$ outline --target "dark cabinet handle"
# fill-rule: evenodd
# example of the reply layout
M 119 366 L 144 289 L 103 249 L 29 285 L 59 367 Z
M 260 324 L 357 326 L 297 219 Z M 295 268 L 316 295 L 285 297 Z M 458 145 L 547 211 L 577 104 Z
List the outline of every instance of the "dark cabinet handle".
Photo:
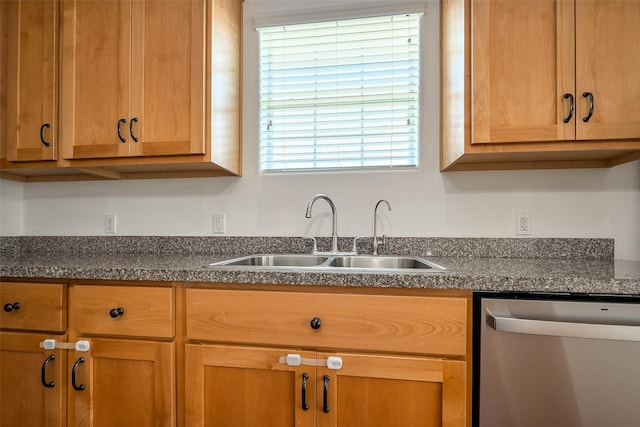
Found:
M 572 118 L 574 114 L 575 102 L 574 97 L 573 95 L 569 93 L 565 93 L 563 96 L 564 99 L 569 99 L 570 101 L 570 108 L 569 115 L 563 119 L 563 123 L 568 123 Z
M 301 392 L 302 400 L 302 408 L 305 412 L 309 409 L 309 405 L 307 404 L 306 397 L 307 382 L 309 378 L 309 374 L 305 373 L 303 373 L 302 380 L 302 388 Z
M 119 308 L 112 308 L 109 312 L 110 317 L 115 319 L 116 318 L 124 314 L 124 309 L 121 307 L 117 307 Z
M 325 413 L 329 413 L 330 409 L 328 405 L 328 384 L 330 379 L 330 375 L 324 375 L 323 380 L 324 381 L 323 388 L 323 412 Z
M 47 147 L 51 146 L 50 145 L 50 143 L 45 140 L 44 135 L 44 129 L 49 128 L 52 126 L 48 123 L 46 123 L 42 125 L 40 129 L 40 137 L 42 144 L 43 144 Z
M 138 118 L 133 118 L 130 120 L 130 124 L 129 129 L 131 137 L 134 141 L 134 142 L 138 142 L 138 138 L 134 135 L 133 130 L 133 125 L 138 122 Z
M 320 328 L 321 326 L 321 320 L 319 317 L 315 317 L 310 321 L 310 325 L 312 329 L 316 330 Z
M 52 388 L 55 387 L 55 383 L 53 381 L 49 382 L 46 381 L 46 369 L 48 365 L 51 361 L 55 360 L 55 355 L 52 354 L 45 360 L 42 366 L 41 371 L 41 381 L 43 386 L 48 388 Z
M 118 136 L 118 137 L 123 144 L 124 142 L 125 144 L 126 140 L 121 134 L 121 124 L 126 123 L 126 119 L 122 118 L 118 120 L 117 132 Z
M 590 92 L 585 92 L 581 95 L 585 98 L 589 98 L 590 107 L 588 115 L 582 119 L 585 123 L 589 121 L 593 114 L 594 110 L 594 97 L 592 93 Z
M 20 303 L 18 302 L 16 302 L 12 304 L 10 303 L 5 304 L 3 308 L 5 312 L 9 313 L 20 308 Z
M 72 385 L 75 390 L 80 391 L 86 390 L 84 384 L 77 385 L 76 378 L 76 372 L 79 365 L 85 362 L 85 358 L 81 357 L 74 363 L 72 370 Z

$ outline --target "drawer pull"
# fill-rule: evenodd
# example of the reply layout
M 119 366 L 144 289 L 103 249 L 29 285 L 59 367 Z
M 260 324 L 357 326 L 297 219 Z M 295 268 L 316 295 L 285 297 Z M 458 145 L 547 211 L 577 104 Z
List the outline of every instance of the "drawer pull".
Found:
M 124 314 L 124 309 L 121 307 L 117 307 L 119 308 L 112 308 L 109 312 L 110 317 L 115 319 L 116 318 Z
M 323 388 L 323 412 L 325 413 L 329 413 L 330 409 L 328 405 L 328 384 L 330 379 L 330 375 L 324 375 L 323 380 L 324 381 Z
M 16 302 L 12 304 L 10 303 L 5 304 L 3 308 L 5 312 L 11 312 L 20 308 L 20 303 L 18 302 Z
M 41 381 L 43 386 L 48 388 L 52 388 L 56 386 L 55 385 L 54 381 L 48 382 L 46 380 L 46 370 L 48 365 L 51 361 L 55 360 L 55 355 L 52 354 L 45 360 L 42 366 L 41 371 Z
M 80 391 L 86 390 L 84 384 L 77 385 L 76 380 L 76 372 L 79 365 L 85 362 L 85 361 L 84 357 L 80 357 L 74 364 L 72 370 L 72 385 L 75 390 Z
M 321 326 L 321 320 L 319 317 L 315 317 L 311 320 L 310 324 L 311 328 L 315 330 L 319 329 Z
M 310 408 L 306 401 L 306 396 L 307 382 L 309 378 L 309 374 L 305 373 L 303 373 L 302 380 L 302 388 L 301 393 L 302 399 L 302 408 L 305 412 L 306 411 Z

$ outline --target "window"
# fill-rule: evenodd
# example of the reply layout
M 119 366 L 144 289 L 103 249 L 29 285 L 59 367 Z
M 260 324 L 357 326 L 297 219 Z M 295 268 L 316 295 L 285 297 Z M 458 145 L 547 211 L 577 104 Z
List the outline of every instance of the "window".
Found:
M 414 167 L 418 165 L 419 77 L 419 25 L 421 14 L 399 15 L 259 28 L 260 46 L 260 167 L 262 172 L 279 171 L 324 170 L 363 168 Z

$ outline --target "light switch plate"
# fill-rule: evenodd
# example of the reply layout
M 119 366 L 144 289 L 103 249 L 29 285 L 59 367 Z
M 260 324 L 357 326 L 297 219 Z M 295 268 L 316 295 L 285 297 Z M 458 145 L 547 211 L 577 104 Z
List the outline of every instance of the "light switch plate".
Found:
M 114 214 L 105 214 L 104 219 L 104 232 L 107 234 L 116 234 L 116 215 Z
M 224 234 L 226 230 L 225 218 L 225 214 L 223 213 L 214 213 L 213 216 L 213 233 L 216 234 Z

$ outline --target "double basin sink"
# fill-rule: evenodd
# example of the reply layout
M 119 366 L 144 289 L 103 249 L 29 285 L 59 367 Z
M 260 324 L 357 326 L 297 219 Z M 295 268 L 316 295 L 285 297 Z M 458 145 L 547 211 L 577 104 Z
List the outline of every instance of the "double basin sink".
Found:
M 438 272 L 445 271 L 443 267 L 419 257 L 407 256 L 388 256 L 348 255 L 333 254 L 325 255 L 291 254 L 259 254 L 226 260 L 210 264 L 213 267 L 220 266 L 253 267 L 281 269 L 308 269 L 336 271 L 348 270 L 393 271 Z

